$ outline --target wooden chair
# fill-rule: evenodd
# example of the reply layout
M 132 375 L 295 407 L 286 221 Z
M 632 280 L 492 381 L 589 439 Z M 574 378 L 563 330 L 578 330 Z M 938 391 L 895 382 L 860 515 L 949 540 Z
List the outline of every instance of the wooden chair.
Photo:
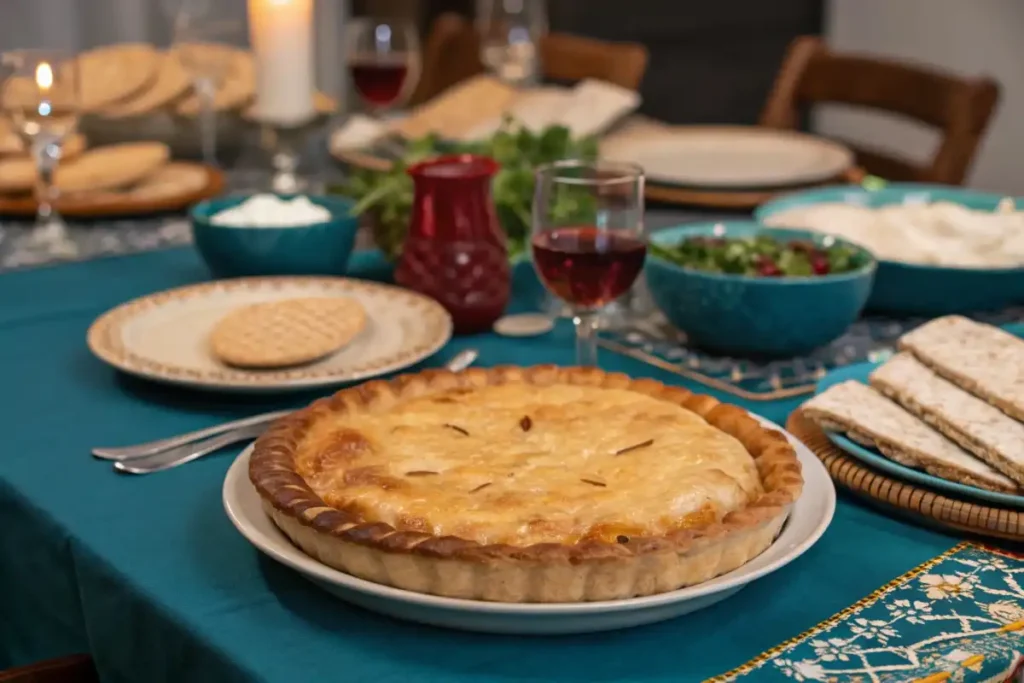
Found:
M 838 54 L 816 37 L 803 36 L 796 39 L 790 46 L 760 119 L 761 125 L 784 129 L 796 129 L 808 105 L 823 102 L 842 103 L 896 113 L 938 128 L 943 138 L 928 166 L 918 166 L 898 156 L 850 144 L 857 155 L 857 163 L 870 173 L 888 180 L 932 182 L 951 184 L 962 184 L 999 98 L 999 84 L 988 78 L 968 79 L 920 66 L 861 56 Z
M 85 655 L 76 655 L 47 661 L 0 672 L 0 683 L 99 683 L 99 679 L 91 659 Z
M 647 50 L 643 45 L 632 43 L 613 43 L 564 34 L 551 33 L 542 37 L 539 48 L 545 77 L 550 80 L 571 82 L 591 78 L 603 80 L 633 90 L 638 89 L 647 65 Z M 444 13 L 435 20 L 424 45 L 421 76 L 419 84 L 411 99 L 413 105 L 429 100 L 454 84 L 486 71 L 480 59 L 480 43 L 478 34 L 472 22 L 457 13 Z

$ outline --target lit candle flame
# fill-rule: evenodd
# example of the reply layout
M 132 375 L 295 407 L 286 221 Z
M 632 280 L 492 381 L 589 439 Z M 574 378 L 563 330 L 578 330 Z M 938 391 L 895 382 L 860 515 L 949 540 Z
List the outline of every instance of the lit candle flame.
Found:
M 35 79 L 38 86 L 41 90 L 46 91 L 52 87 L 54 79 L 51 66 L 46 62 L 42 62 L 36 67 Z

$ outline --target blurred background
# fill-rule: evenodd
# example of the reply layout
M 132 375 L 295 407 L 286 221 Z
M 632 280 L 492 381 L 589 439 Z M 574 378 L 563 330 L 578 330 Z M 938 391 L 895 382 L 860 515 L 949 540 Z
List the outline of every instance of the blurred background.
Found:
M 1002 85 L 1002 98 L 966 184 L 1009 193 L 1024 193 L 1024 170 L 1016 159 L 1024 144 L 1024 128 L 1012 124 L 1024 117 L 1024 88 L 1017 87 L 1024 78 L 1024 46 L 1018 38 L 1024 26 L 1024 3 L 1019 0 L 743 0 L 644 0 L 627 5 L 619 0 L 553 0 L 548 3 L 550 30 L 610 40 L 644 43 L 651 57 L 641 88 L 643 114 L 674 123 L 755 123 L 789 42 L 798 35 L 823 35 L 835 49 L 860 51 L 925 63 L 966 75 L 989 75 Z M 44 44 L 79 49 L 117 42 L 142 40 L 165 46 L 172 42 L 172 16 L 182 0 L 3 0 L 0 43 L 6 49 Z M 477 0 L 316 0 L 317 79 L 322 91 L 350 102 L 341 44 L 342 29 L 348 17 L 369 14 L 412 18 L 424 36 L 435 17 L 450 10 L 472 17 Z M 849 111 L 833 105 L 820 106 L 808 126 L 817 132 L 850 140 L 868 139 L 917 159 L 927 159 L 937 142 L 937 134 L 884 114 Z M 244 3 L 238 3 L 240 16 L 244 14 Z

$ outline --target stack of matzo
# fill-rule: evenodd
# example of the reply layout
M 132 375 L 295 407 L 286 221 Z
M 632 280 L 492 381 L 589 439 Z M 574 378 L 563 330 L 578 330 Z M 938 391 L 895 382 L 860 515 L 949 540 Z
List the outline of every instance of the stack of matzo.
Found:
M 929 322 L 899 339 L 901 352 L 870 374 L 869 386 L 850 381 L 835 385 L 805 404 L 802 409 L 805 415 L 826 429 L 845 433 L 853 440 L 872 446 L 893 460 L 943 478 L 991 490 L 1020 494 L 1024 479 L 1024 341 L 994 326 L 981 324 L 959 316 L 949 316 Z

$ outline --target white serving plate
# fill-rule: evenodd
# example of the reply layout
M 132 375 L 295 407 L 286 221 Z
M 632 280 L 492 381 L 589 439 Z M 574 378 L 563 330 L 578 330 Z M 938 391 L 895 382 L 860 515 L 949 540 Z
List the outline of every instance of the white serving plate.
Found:
M 216 281 L 169 290 L 124 303 L 99 317 L 86 335 L 90 349 L 102 360 L 120 370 L 147 379 L 202 389 L 241 392 L 277 392 L 329 386 L 362 380 L 406 368 L 437 352 L 451 337 L 452 320 L 442 306 L 428 297 L 393 286 L 340 277 L 256 277 Z M 366 326 L 351 343 L 323 359 L 310 364 L 278 370 L 252 370 L 228 367 L 215 358 L 209 349 L 208 336 L 223 315 L 247 304 L 308 296 L 353 298 L 363 305 L 367 317 Z
M 654 623 L 693 612 L 726 599 L 757 578 L 778 570 L 804 553 L 822 536 L 832 519 L 836 504 L 835 488 L 825 468 L 807 448 L 787 432 L 803 467 L 805 482 L 804 494 L 794 505 L 779 538 L 763 553 L 742 567 L 705 583 L 668 593 L 616 601 L 545 604 L 498 603 L 449 598 L 411 592 L 363 580 L 321 564 L 296 548 L 265 514 L 260 497 L 249 481 L 248 468 L 252 445 L 243 451 L 228 470 L 223 487 L 223 503 L 228 516 L 243 536 L 266 555 L 294 569 L 324 589 L 350 603 L 403 620 L 479 632 L 540 635 L 597 632 Z M 767 426 L 785 431 L 763 418 L 757 418 Z
M 689 126 L 655 126 L 611 136 L 602 143 L 601 151 L 603 156 L 636 163 L 643 167 L 647 178 L 657 183 L 690 187 L 727 189 L 784 187 L 824 181 L 835 178 L 852 166 L 854 161 L 853 153 L 845 146 L 826 139 L 802 133 L 749 126 Z

